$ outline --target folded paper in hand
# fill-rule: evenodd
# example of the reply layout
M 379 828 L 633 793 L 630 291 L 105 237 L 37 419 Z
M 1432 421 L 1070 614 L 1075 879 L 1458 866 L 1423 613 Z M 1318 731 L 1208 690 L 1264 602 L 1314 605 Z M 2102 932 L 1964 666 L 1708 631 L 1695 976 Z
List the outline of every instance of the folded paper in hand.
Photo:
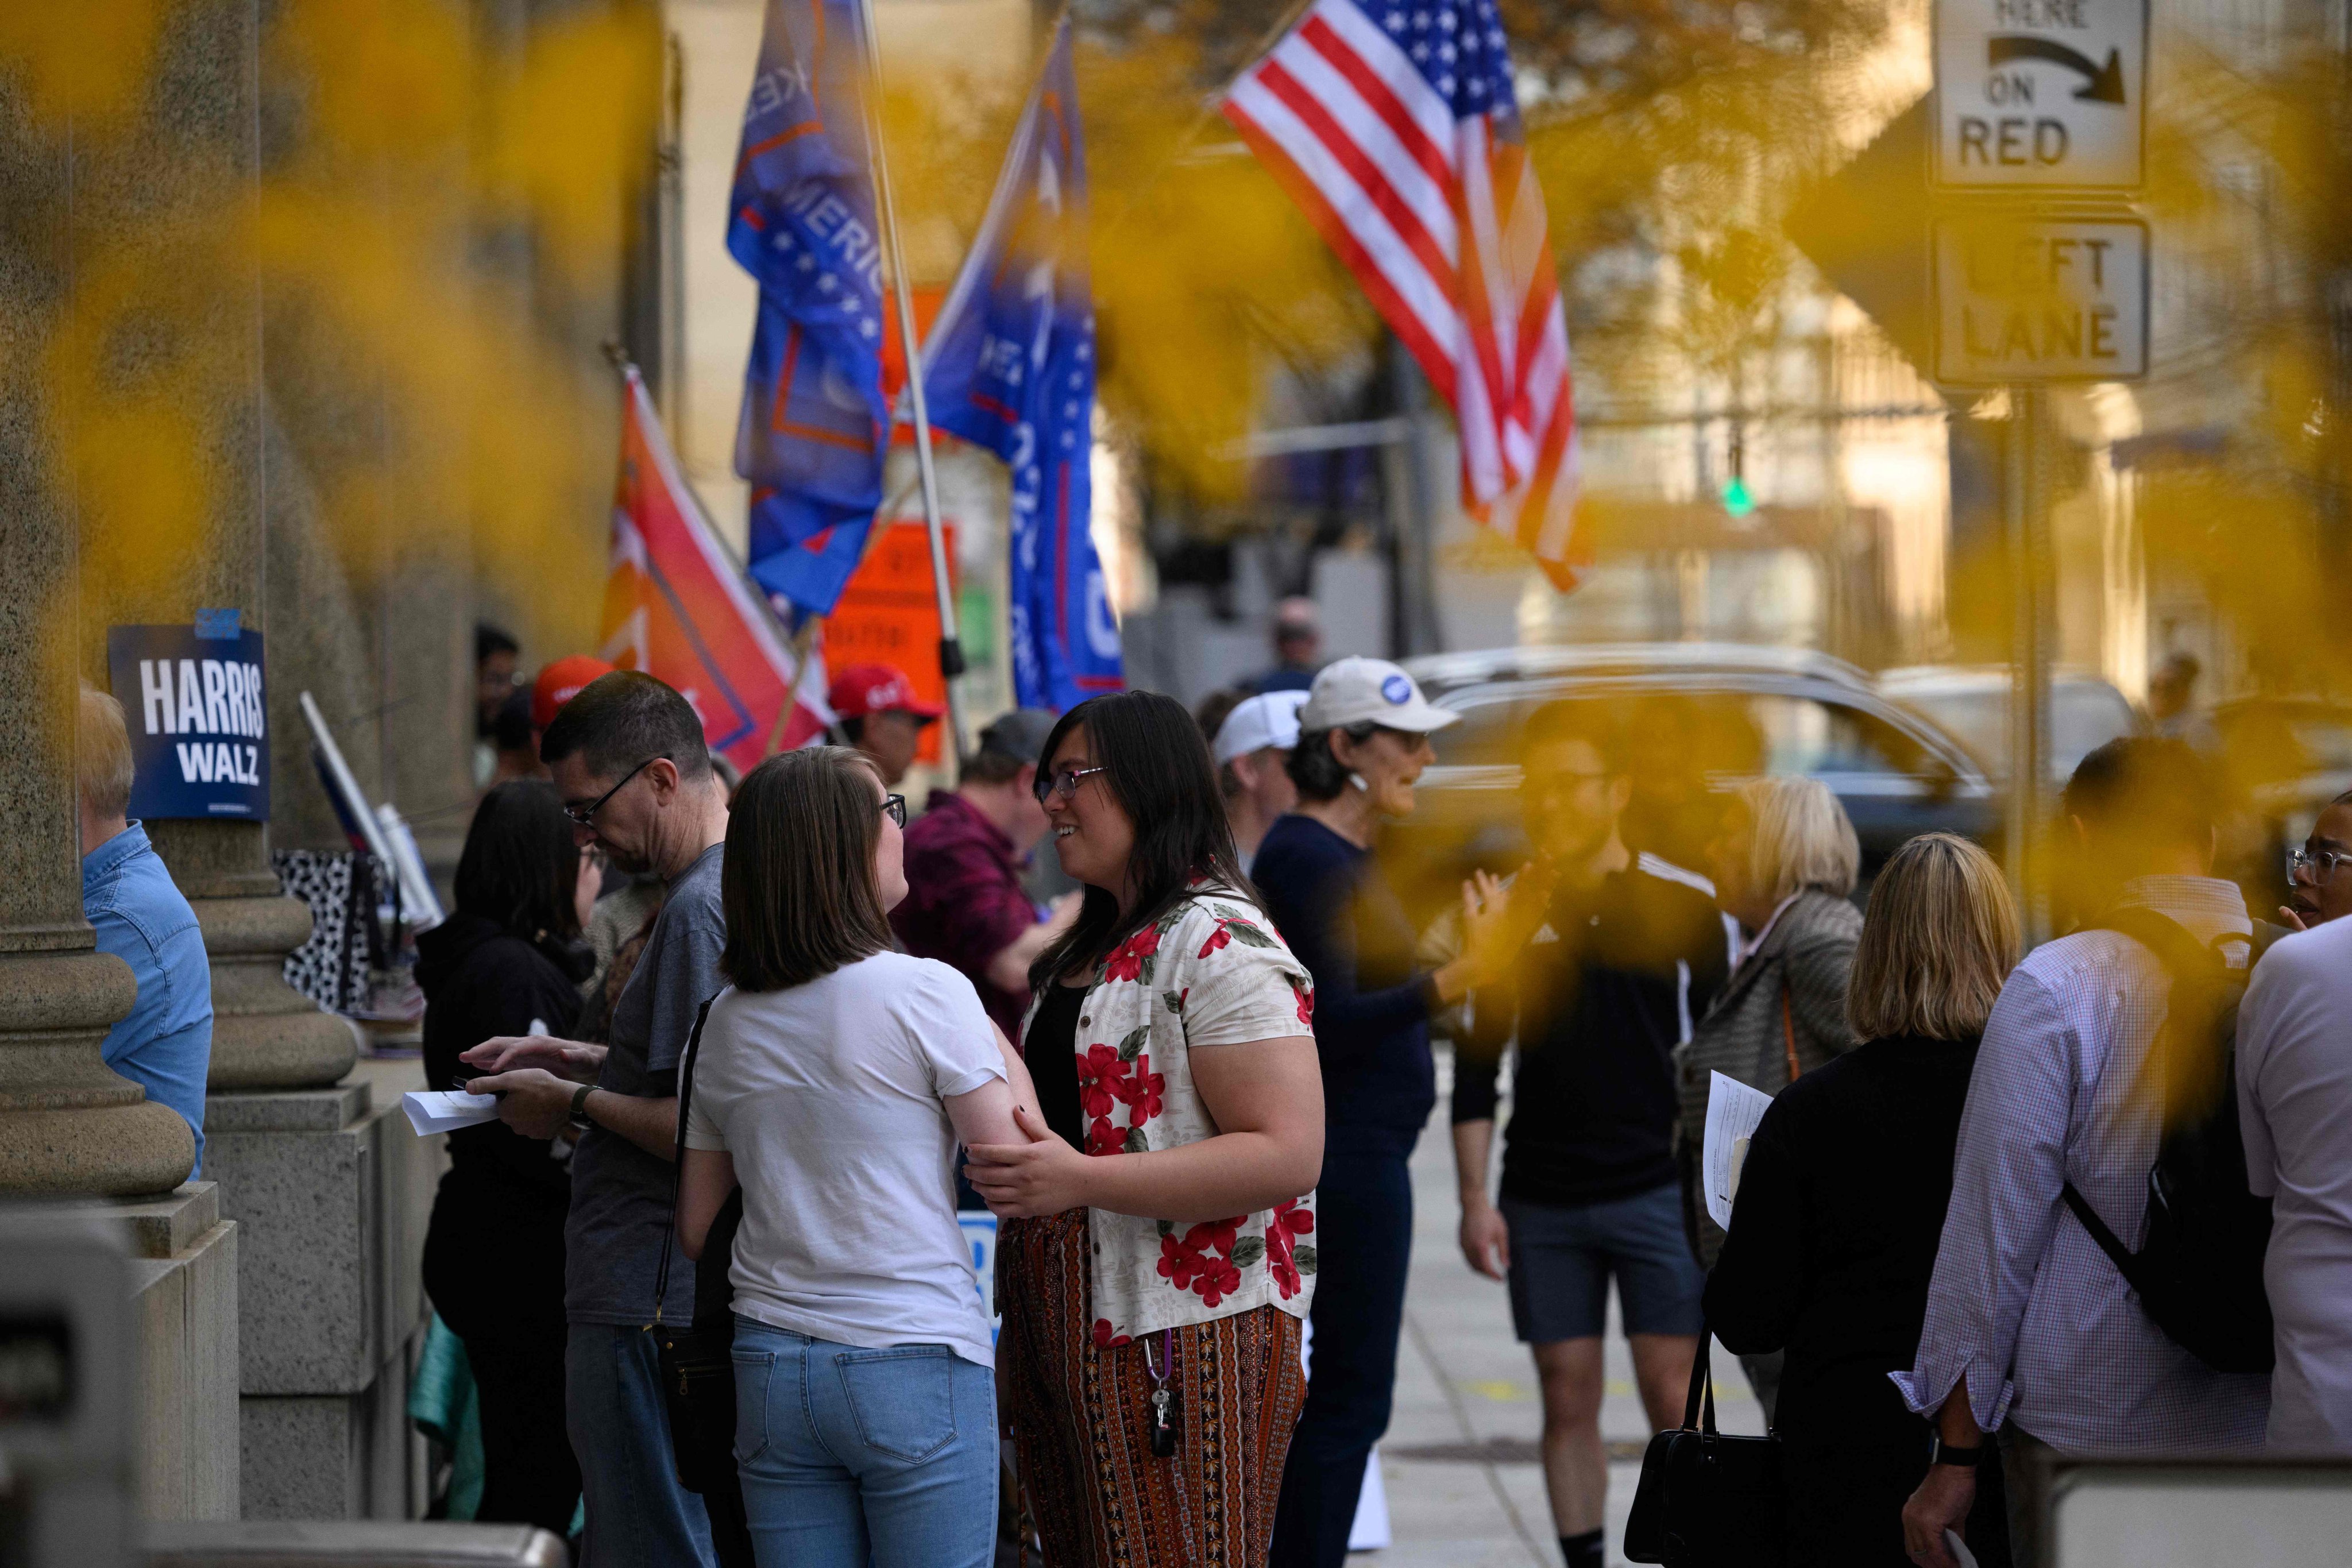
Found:
M 477 1095 L 462 1091 L 411 1091 L 403 1096 L 402 1106 L 418 1136 L 433 1135 L 497 1119 L 497 1096 L 490 1094 Z
M 1706 1210 L 1717 1227 L 1729 1229 L 1739 1164 L 1752 1135 L 1772 1098 L 1717 1071 L 1710 1074 L 1710 1088 L 1704 1137 L 1700 1176 Z

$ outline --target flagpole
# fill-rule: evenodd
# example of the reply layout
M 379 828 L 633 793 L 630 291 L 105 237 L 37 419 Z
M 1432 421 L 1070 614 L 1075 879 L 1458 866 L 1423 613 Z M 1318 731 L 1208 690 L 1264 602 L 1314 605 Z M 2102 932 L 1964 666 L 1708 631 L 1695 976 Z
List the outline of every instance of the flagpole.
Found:
M 960 772 L 968 733 L 957 680 L 965 668 L 947 563 L 932 444 L 915 315 L 883 139 L 880 108 L 882 79 L 874 0 L 857 0 L 870 91 L 862 97 L 876 188 L 878 216 L 892 276 L 916 444 L 917 460 L 940 630 L 939 651 L 951 743 L 943 761 L 951 779 Z

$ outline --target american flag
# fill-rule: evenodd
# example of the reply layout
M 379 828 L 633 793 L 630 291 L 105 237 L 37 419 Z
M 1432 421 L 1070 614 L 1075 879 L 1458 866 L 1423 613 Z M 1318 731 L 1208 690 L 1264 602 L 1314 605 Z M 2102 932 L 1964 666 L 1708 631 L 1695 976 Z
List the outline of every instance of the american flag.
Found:
M 1502 26 L 1493 0 L 1321 0 L 1229 89 L 1223 110 L 1358 279 L 1375 307 L 1457 416 L 1465 507 L 1529 550 L 1560 589 L 1575 586 L 1581 554 L 1571 535 L 1580 470 L 1567 336 L 1541 195 L 1527 155 Z

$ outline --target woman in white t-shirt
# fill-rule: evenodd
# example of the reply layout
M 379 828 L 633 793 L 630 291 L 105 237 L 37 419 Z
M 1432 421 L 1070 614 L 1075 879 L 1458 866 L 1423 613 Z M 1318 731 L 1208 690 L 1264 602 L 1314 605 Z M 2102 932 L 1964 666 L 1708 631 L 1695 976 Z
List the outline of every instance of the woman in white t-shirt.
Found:
M 1016 1142 L 1014 1104 L 1034 1102 L 1026 1075 L 965 978 L 945 964 L 893 952 L 886 914 L 908 891 L 901 866 L 904 805 L 859 752 L 828 747 L 782 753 L 751 772 L 732 801 L 721 898 L 729 931 L 722 965 L 734 983 L 711 1003 L 693 1076 L 678 1209 L 681 1245 L 696 1257 L 726 1195 L 740 1184 L 745 1204 L 731 1258 L 738 1406 L 736 1451 L 748 1521 L 761 1568 L 978 1568 L 992 1559 L 998 1464 L 992 1331 L 955 1213 L 953 1173 L 957 1145 Z

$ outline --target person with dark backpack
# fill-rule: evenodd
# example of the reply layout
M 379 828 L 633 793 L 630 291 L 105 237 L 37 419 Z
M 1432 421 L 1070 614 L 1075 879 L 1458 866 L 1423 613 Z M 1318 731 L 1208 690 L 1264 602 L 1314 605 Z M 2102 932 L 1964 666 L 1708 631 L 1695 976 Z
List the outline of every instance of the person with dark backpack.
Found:
M 2015 1563 L 2032 1568 L 2043 1557 L 2032 1530 L 2050 1454 L 2242 1452 L 2262 1445 L 2270 1397 L 2267 1372 L 2246 1364 L 2250 1341 L 2268 1327 L 2226 1320 L 2260 1310 L 2263 1215 L 2246 1191 L 2241 1149 L 2224 1130 L 2234 1116 L 2230 1051 L 2236 1002 L 2254 954 L 2255 934 L 2235 884 L 2212 877 L 2213 809 L 2206 763 L 2179 741 L 2127 736 L 2092 752 L 2067 784 L 2062 808 L 2080 870 L 2063 891 L 2071 906 L 2100 911 L 2081 930 L 2034 950 L 2010 976 L 1987 1021 L 1959 1128 L 1953 1182 L 1915 1363 L 1893 1377 L 1910 1409 L 1930 1418 L 1928 1473 L 1903 1510 L 1906 1553 L 1928 1568 L 1956 1568 L 1946 1537 L 1969 1512 L 1985 1433 L 1999 1430 Z

